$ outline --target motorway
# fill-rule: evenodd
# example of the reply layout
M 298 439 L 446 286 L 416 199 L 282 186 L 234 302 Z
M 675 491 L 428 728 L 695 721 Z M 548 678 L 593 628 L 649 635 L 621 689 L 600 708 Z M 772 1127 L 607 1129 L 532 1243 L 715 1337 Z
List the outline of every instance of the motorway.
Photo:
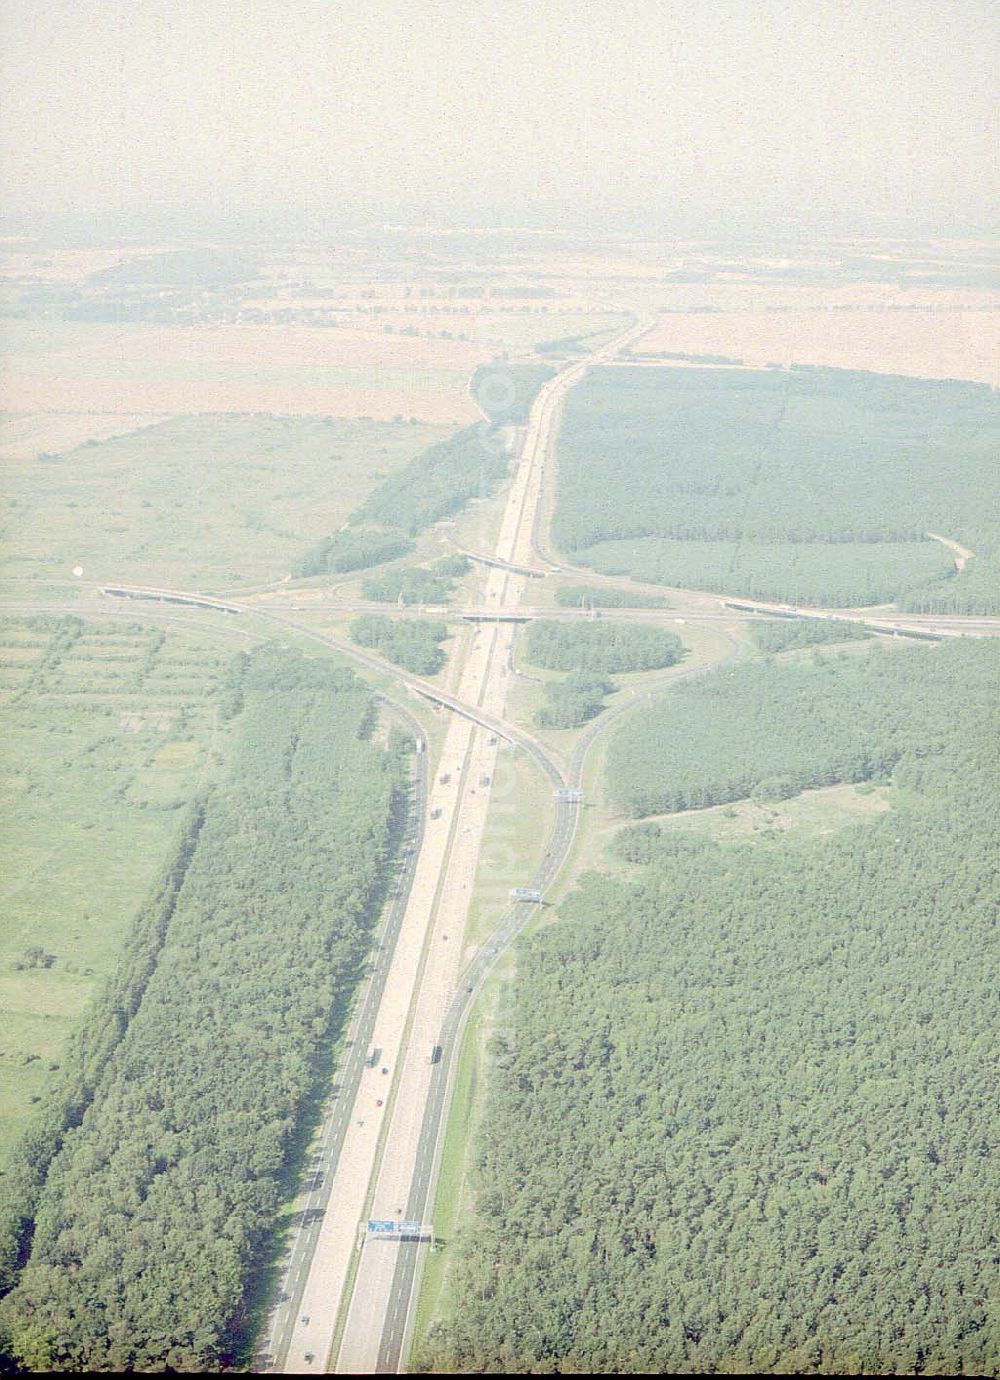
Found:
M 368 1215 L 405 1213 L 405 1220 L 426 1221 L 433 1200 L 458 1051 L 470 1010 L 501 955 L 537 911 L 527 903 L 512 904 L 491 938 L 465 963 L 458 941 L 461 937 L 485 822 L 496 737 L 528 751 L 555 788 L 581 785 L 587 750 L 608 725 L 639 701 L 629 698 L 602 714 L 581 735 L 565 772 L 537 739 L 505 718 L 504 704 L 515 619 L 533 616 L 587 618 L 586 610 L 544 610 L 521 603 L 522 588 L 542 563 L 618 589 L 641 587 L 551 558 L 543 543 L 543 495 L 561 401 L 590 365 L 602 362 L 646 327 L 633 327 L 587 360 L 571 365 L 543 386 L 532 409 L 495 554 L 482 558 L 488 569 L 485 604 L 447 614 L 496 618 L 473 639 L 456 693 L 448 693 L 337 636 L 319 632 L 294 618 L 308 611 L 282 592 L 274 602 L 245 603 L 171 591 L 115 586 L 121 601 L 166 600 L 261 619 L 328 646 L 453 712 L 441 761 L 453 764 L 451 788 L 428 781 L 428 753 L 419 756 L 408 847 L 385 909 L 374 965 L 358 1000 L 332 1096 L 306 1177 L 306 1190 L 256 1368 L 321 1374 L 334 1359 L 341 1373 L 395 1373 L 405 1362 L 423 1246 L 407 1241 L 373 1241 L 355 1251 L 357 1225 Z M 890 632 L 997 635 L 1000 620 L 899 619 L 855 610 L 822 610 L 758 603 L 728 606 L 722 597 L 691 592 L 682 612 L 693 621 L 761 616 L 844 617 Z M 545 893 L 571 852 L 579 819 L 580 805 L 558 802 L 542 863 L 526 885 Z M 634 610 L 601 609 L 601 618 L 677 619 L 678 610 Z M 651 679 L 647 693 L 684 676 L 703 673 L 707 666 Z M 362 606 L 325 602 L 308 612 L 355 612 Z M 386 1052 L 371 1069 L 365 1058 L 376 1039 Z M 429 808 L 444 812 L 439 826 L 424 827 Z M 91 611 L 79 602 L 51 606 L 67 612 Z M 373 1090 L 387 1092 L 375 1116 Z M 428 1061 L 426 1049 L 440 1045 L 437 1062 Z M 393 704 L 394 711 L 416 726 L 408 712 Z M 740 654 L 736 642 L 726 661 Z M 327 1355 L 336 1340 L 338 1357 Z
M 402 843 L 402 857 L 387 898 L 377 936 L 373 964 L 356 1002 L 355 1013 L 344 1038 L 342 1056 L 336 1070 L 337 1082 L 331 1087 L 322 1125 L 311 1145 L 309 1166 L 304 1179 L 302 1201 L 282 1258 L 278 1291 L 263 1328 L 255 1361 L 255 1370 L 268 1370 L 276 1358 L 286 1353 L 299 1312 L 308 1268 L 320 1226 L 328 1208 L 332 1187 L 332 1169 L 338 1162 L 348 1127 L 350 1109 L 355 1102 L 365 1069 L 377 1012 L 382 999 L 389 967 L 387 956 L 393 952 L 412 887 L 417 857 L 423 842 L 429 784 L 429 753 L 425 750 L 417 753 L 407 824 Z M 397 717 L 402 719 L 418 743 L 424 741 L 424 732 L 417 719 L 395 702 L 383 700 Z
M 405 1220 L 425 1221 L 434 1194 L 443 1135 L 461 1039 L 470 1010 L 495 964 L 535 912 L 535 905 L 519 903 L 509 907 L 498 928 L 465 969 L 455 974 L 451 992 L 434 1031 L 440 1055 L 436 1063 L 424 1067 L 422 1106 L 417 1137 L 403 1175 L 395 1175 L 396 1198 L 403 1197 Z M 400 1369 L 412 1324 L 417 1266 L 422 1246 L 414 1241 L 372 1241 L 365 1245 L 335 1367 L 338 1373 L 395 1373 Z M 487 587 L 486 607 L 517 607 L 524 577 L 512 573 L 529 565 L 524 556 L 530 549 L 541 490 L 542 463 L 552 432 L 554 414 L 566 390 L 581 377 L 587 365 L 576 364 L 543 386 L 532 408 L 497 547 L 496 584 Z M 579 805 L 559 802 L 541 865 L 528 885 L 543 893 L 569 856 L 579 819 Z M 542 764 L 556 789 L 568 784 L 556 763 L 543 753 Z M 593 362 L 625 345 L 641 328 L 633 327 L 595 356 Z M 505 697 L 505 680 L 491 688 L 483 678 L 480 701 L 494 688 L 500 708 Z M 496 623 L 493 630 L 510 626 Z

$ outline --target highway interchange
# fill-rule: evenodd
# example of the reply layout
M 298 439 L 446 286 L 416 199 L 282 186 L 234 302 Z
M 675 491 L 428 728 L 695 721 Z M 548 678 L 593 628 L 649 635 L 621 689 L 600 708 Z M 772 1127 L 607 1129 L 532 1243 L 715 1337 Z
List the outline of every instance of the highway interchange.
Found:
M 639 701 L 624 700 L 594 720 L 579 737 L 571 759 L 563 766 L 535 736 L 509 721 L 502 712 L 514 622 L 540 616 L 572 619 L 591 616 L 583 609 L 546 610 L 522 603 L 521 588 L 544 568 L 568 570 L 594 583 L 595 573 L 557 561 L 547 549 L 543 529 L 545 472 L 563 396 L 591 365 L 611 357 L 647 328 L 645 321 L 629 329 L 586 361 L 574 363 L 544 385 L 531 410 L 496 552 L 481 556 L 488 570 L 486 604 L 446 611 L 451 618 L 491 619 L 479 648 L 473 695 L 451 694 L 332 634 L 320 632 L 295 618 L 304 611 L 290 596 L 250 603 L 125 585 L 109 586 L 86 601 L 45 604 L 19 600 L 4 605 L 9 612 L 47 608 L 84 613 L 114 602 L 150 616 L 175 616 L 149 608 L 150 602 L 183 604 L 241 616 L 244 637 L 260 637 L 244 623 L 261 621 L 315 640 L 392 679 L 402 688 L 453 712 L 466 723 L 467 737 L 444 845 L 437 844 L 440 874 L 430 912 L 421 917 L 420 959 L 412 969 L 411 1007 L 419 1002 L 433 923 L 458 830 L 464 792 L 476 778 L 481 796 L 489 795 L 476 762 L 489 760 L 489 748 L 499 737 L 529 753 L 555 790 L 581 788 L 587 751 L 607 726 Z M 302 1203 L 286 1247 L 279 1284 L 254 1368 L 289 1373 L 326 1370 L 395 1372 L 404 1369 L 424 1245 L 415 1240 L 371 1243 L 364 1250 L 392 1251 L 392 1267 L 371 1274 L 369 1298 L 361 1260 L 350 1261 L 340 1296 L 326 1298 L 327 1319 L 318 1336 L 342 1344 L 340 1357 L 301 1339 L 315 1320 L 299 1311 L 308 1289 L 348 1127 L 356 1122 L 372 1045 L 400 930 L 412 902 L 414 880 L 425 846 L 432 763 L 426 749 L 415 756 L 411 806 L 402 859 L 389 887 L 371 970 L 362 986 L 306 1174 Z M 520 901 L 510 906 L 492 935 L 449 980 L 450 997 L 443 1006 L 438 1039 L 440 1054 L 422 1076 L 419 1133 L 406 1168 L 405 1220 L 426 1222 L 430 1215 L 457 1060 L 470 1011 L 497 962 L 536 912 L 535 906 Z M 857 611 L 819 610 L 693 595 L 691 620 L 772 616 L 842 617 L 869 624 L 877 631 L 915 635 L 997 635 L 1000 620 L 900 618 Z M 523 884 L 545 895 L 573 848 L 580 814 L 579 804 L 558 800 L 541 864 Z M 390 1138 L 383 1133 L 371 1142 L 370 1160 L 356 1176 L 365 1189 L 353 1221 L 360 1224 Z M 399 1082 L 414 1018 L 410 1011 L 387 1085 L 386 1129 L 402 1091 Z M 600 617 L 677 621 L 677 610 L 602 609 Z M 419 722 L 403 704 L 381 697 L 422 746 L 427 740 Z M 368 1350 L 351 1344 L 351 1317 L 360 1317 L 373 1336 Z M 709 669 L 701 667 L 649 679 L 649 694 L 660 684 Z M 328 602 L 323 612 L 362 612 L 363 604 Z M 635 590 L 643 587 L 606 576 L 601 582 Z M 727 661 L 740 654 L 732 639 Z M 406 617 L 417 609 L 393 610 Z M 477 804 L 485 822 L 485 800 Z

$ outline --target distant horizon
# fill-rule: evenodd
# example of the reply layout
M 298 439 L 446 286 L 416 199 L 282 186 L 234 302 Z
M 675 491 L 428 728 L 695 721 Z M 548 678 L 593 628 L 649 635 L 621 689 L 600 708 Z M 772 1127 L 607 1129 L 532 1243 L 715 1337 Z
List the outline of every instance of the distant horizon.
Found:
M 914 245 L 951 242 L 1000 246 L 1000 226 L 982 223 L 863 223 L 836 225 L 787 224 L 698 225 L 669 226 L 636 217 L 614 223 L 574 223 L 567 217 L 489 216 L 458 212 L 430 217 L 421 211 L 390 210 L 326 217 L 268 210 L 225 217 L 193 217 L 188 207 L 185 213 L 113 217 L 0 213 L 0 244 L 22 241 L 44 243 L 56 248 L 157 244 L 278 242 L 305 243 L 357 237 L 477 237 L 485 241 L 506 236 L 580 244 L 641 243 L 718 246 L 759 249 L 780 246 L 804 249 L 833 244 L 884 244 Z
M 669 0 L 618 0 L 614 6 L 531 0 L 339 0 L 334 6 L 291 0 L 6 0 L 0 20 L 0 85 L 5 101 L 0 150 L 7 227 L 77 238 L 279 234 L 296 240 L 391 223 L 504 226 L 583 238 L 977 237 L 997 230 L 996 71 L 1000 61 L 998 11 L 982 0 L 721 0 L 709 9 Z

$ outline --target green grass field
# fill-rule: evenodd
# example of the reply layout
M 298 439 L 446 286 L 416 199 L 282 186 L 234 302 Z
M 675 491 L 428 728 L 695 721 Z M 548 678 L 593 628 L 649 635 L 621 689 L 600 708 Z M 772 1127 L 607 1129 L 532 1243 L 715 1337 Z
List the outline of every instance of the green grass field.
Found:
M 649 818 L 664 830 L 708 836 L 721 842 L 730 841 L 775 842 L 828 837 L 840 829 L 878 815 L 890 808 L 893 792 L 889 786 L 843 784 L 804 791 L 799 796 L 775 804 L 746 800 L 730 804 Z M 605 835 L 615 832 L 615 826 L 606 826 Z M 623 865 L 616 858 L 615 869 Z
M 176 626 L 166 631 L 125 622 L 74 624 L 4 620 L 0 625 L 0 707 L 5 731 L 1 773 L 6 807 L 0 837 L 6 864 L 3 888 L 5 923 L 0 940 L 0 1015 L 6 1036 L 0 1062 L 0 1163 L 51 1078 L 63 1044 L 98 984 L 113 969 L 120 945 L 169 848 L 184 804 L 214 769 L 223 746 L 212 696 L 231 654 L 227 644 L 218 649 L 208 636 Z
M 121 580 L 170 587 L 210 589 L 237 588 L 281 579 L 313 543 L 337 530 L 380 480 L 402 468 L 417 452 L 448 434 L 451 428 L 333 418 L 287 418 L 246 415 L 209 415 L 175 418 L 120 437 L 82 445 L 49 459 L 7 462 L 6 552 L 0 570 L 3 579 L 70 579 L 73 566 L 83 566 L 85 580 Z
M 495 930 L 509 906 L 510 887 L 525 885 L 541 861 L 554 809 L 551 785 L 525 753 L 502 744 L 498 751 L 482 848 L 480 853 L 466 933 L 467 944 L 479 946 Z

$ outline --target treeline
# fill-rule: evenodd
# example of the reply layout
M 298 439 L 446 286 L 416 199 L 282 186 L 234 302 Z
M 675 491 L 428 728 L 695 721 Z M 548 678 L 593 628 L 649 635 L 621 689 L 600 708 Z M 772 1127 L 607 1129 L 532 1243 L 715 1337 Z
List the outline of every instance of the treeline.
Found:
M 397 567 L 366 578 L 362 581 L 362 593 L 365 598 L 383 602 L 410 604 L 443 603 L 449 599 L 457 581 L 469 571 L 470 562 L 466 556 L 459 554 L 434 561 L 429 567 Z
M 890 597 L 902 597 L 948 572 L 934 565 L 924 534 L 935 530 L 974 548 L 982 527 L 982 494 L 990 492 L 1000 427 L 998 403 L 987 386 L 830 370 L 777 371 L 639 368 L 594 370 L 568 395 L 559 440 L 559 493 L 552 531 L 557 546 L 582 558 L 600 544 L 613 544 L 622 571 L 646 579 L 718 589 L 718 576 L 696 564 L 687 567 L 671 544 L 700 543 L 703 567 L 713 544 L 729 552 L 730 573 L 739 577 L 742 547 L 882 546 L 886 569 L 878 592 L 891 583 Z M 838 603 L 848 570 L 827 590 L 821 585 L 822 552 L 806 558 L 812 567 L 811 595 L 815 602 Z M 912 543 L 921 553 L 909 567 L 894 549 Z M 746 580 L 729 588 L 750 593 Z
M 810 661 L 773 665 L 756 662 L 714 672 L 696 681 L 679 683 L 650 706 L 637 709 L 610 740 L 607 758 L 608 790 L 618 809 L 635 816 L 710 806 L 750 796 L 763 782 L 777 796 L 809 787 L 885 778 L 906 752 L 937 747 L 948 738 L 956 714 L 985 714 L 996 693 L 996 663 L 992 647 L 963 641 L 957 645 L 884 648 L 876 643 L 866 656 L 816 654 Z
M 264 651 L 246 663 L 230 773 L 189 826 L 165 880 L 140 919 L 120 975 L 91 1013 L 68 1064 L 78 1082 L 51 1106 L 24 1154 L 37 1157 L 21 1177 L 21 1237 L 29 1257 L 1 1310 L 13 1357 L 27 1370 L 212 1371 L 227 1368 L 240 1344 L 248 1286 L 280 1203 L 287 1155 L 306 1098 L 318 1078 L 317 1053 L 340 1029 L 366 953 L 403 795 L 400 758 L 370 742 L 372 698 L 348 670 Z
M 399 530 L 412 537 L 439 520 L 456 512 L 474 497 L 485 497 L 496 491 L 507 477 L 509 464 L 506 449 L 499 432 L 472 425 L 423 451 L 399 472 L 382 481 L 351 517 L 352 523 L 371 522 Z
M 374 649 L 391 661 L 409 671 L 423 675 L 433 675 L 444 666 L 446 658 L 441 644 L 449 635 L 448 625 L 442 621 L 411 618 L 398 619 L 372 614 L 356 618 L 350 625 L 350 636 L 359 645 Z
M 591 671 L 575 670 L 564 678 L 545 683 L 546 703 L 534 712 L 534 722 L 539 727 L 561 729 L 580 727 L 603 709 L 605 696 L 613 692 L 617 687 L 609 677 Z
M 555 594 L 557 604 L 563 607 L 575 607 L 598 608 L 610 607 L 645 608 L 666 608 L 670 605 L 665 597 L 640 593 L 636 593 L 611 587 L 574 585 L 557 587 Z
M 471 391 L 484 415 L 495 425 L 522 424 L 526 422 L 533 402 L 543 384 L 554 376 L 557 370 L 544 363 L 502 361 L 480 366 L 474 373 L 471 383 Z
M 653 626 L 595 622 L 562 622 L 555 620 L 534 620 L 526 630 L 525 658 L 533 664 L 551 670 L 581 670 L 612 673 L 636 672 L 672 666 L 682 658 L 684 646 L 677 634 Z
M 767 654 L 815 645 L 867 639 L 873 636 L 868 628 L 851 621 L 840 619 L 823 619 L 789 618 L 788 619 L 754 620 L 746 625 L 751 639 L 758 649 Z
M 377 565 L 406 555 L 413 549 L 413 542 L 399 535 L 372 530 L 347 528 L 320 542 L 306 553 L 295 566 L 293 574 L 299 578 L 332 573 L 345 573 Z
M 0 1295 L 9 1291 L 30 1248 L 38 1200 L 50 1167 L 68 1132 L 79 1126 L 110 1060 L 137 1010 L 155 967 L 204 818 L 205 800 L 196 800 L 186 811 L 170 858 L 149 897 L 139 911 L 123 947 L 117 970 L 91 1005 L 84 1024 L 68 1044 L 61 1058 L 60 1080 L 12 1154 L 0 1187 Z
M 432 1332 L 419 1368 L 458 1374 L 997 1374 L 1000 1342 L 990 1308 L 996 1241 L 985 1203 L 996 1201 L 1000 1180 L 991 1147 L 993 976 L 981 960 L 992 944 L 997 883 L 994 842 L 1000 818 L 995 766 L 996 714 L 983 711 L 981 685 L 991 648 L 953 646 L 902 657 L 918 682 L 936 657 L 952 663 L 957 706 L 943 732 L 935 709 L 896 762 L 905 806 L 827 840 L 793 847 L 646 836 L 643 868 L 626 878 L 593 875 L 560 907 L 560 921 L 525 940 L 493 1064 L 477 1150 L 475 1215 L 457 1240 L 450 1313 Z M 780 703 L 785 669 L 767 669 Z M 784 733 L 775 715 L 770 747 L 780 752 Z
M 504 482 L 510 469 L 507 448 L 500 425 L 483 423 L 463 429 L 419 453 L 404 468 L 381 481 L 364 502 L 350 515 L 348 527 L 316 544 L 300 560 L 292 573 L 301 577 L 369 568 L 406 554 L 413 548 L 412 538 L 441 519 L 459 511 L 471 498 L 491 496 Z

